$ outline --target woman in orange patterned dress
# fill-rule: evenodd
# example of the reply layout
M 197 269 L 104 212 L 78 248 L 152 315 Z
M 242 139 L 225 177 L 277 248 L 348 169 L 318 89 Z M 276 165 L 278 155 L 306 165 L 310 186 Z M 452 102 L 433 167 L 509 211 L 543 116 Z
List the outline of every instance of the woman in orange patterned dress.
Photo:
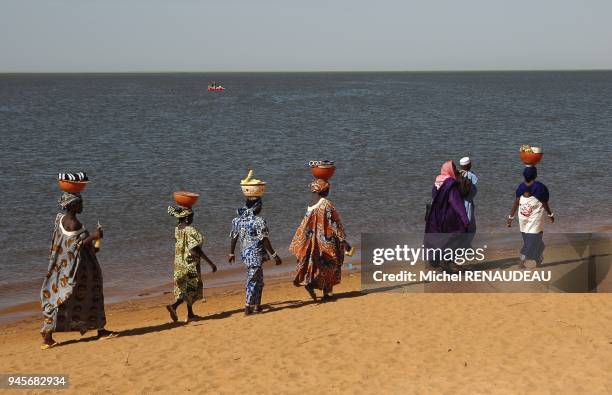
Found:
M 324 295 L 323 300 L 328 300 L 332 298 L 333 286 L 340 283 L 341 277 L 341 268 L 344 258 L 344 252 L 350 249 L 340 217 L 331 201 L 327 199 L 330 185 L 326 180 L 317 179 L 309 185 L 312 193 L 312 205 L 307 208 L 306 214 L 296 232 L 289 249 L 297 257 L 296 275 L 293 285 L 304 286 L 313 300 L 317 300 L 314 289 L 321 289 Z

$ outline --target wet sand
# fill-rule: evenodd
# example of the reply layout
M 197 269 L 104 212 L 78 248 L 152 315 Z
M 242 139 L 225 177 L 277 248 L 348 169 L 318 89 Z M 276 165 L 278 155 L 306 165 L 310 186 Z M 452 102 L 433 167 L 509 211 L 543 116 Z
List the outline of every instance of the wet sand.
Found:
M 270 393 L 301 393 L 315 389 L 327 393 L 590 393 L 612 393 L 612 294 L 451 294 L 361 293 L 359 273 L 345 273 L 343 282 L 336 290 L 338 301 L 321 304 L 312 303 L 303 289 L 294 287 L 287 279 L 267 280 L 263 298 L 266 308 L 263 314 L 245 317 L 242 310 L 244 299 L 242 287 L 223 287 L 205 291 L 208 302 L 196 304 L 195 311 L 204 318 L 188 324 L 171 323 L 164 305 L 172 301 L 171 294 L 109 305 L 107 309 L 108 328 L 121 332 L 120 338 L 96 341 L 89 333 L 82 337 L 76 333 L 55 335 L 61 345 L 51 350 L 39 351 L 39 317 L 0 325 L 0 373 L 61 373 L 70 375 L 70 389 L 62 393 Z M 185 319 L 185 308 L 179 310 L 180 319 Z M 36 393 L 32 389 L 19 393 Z

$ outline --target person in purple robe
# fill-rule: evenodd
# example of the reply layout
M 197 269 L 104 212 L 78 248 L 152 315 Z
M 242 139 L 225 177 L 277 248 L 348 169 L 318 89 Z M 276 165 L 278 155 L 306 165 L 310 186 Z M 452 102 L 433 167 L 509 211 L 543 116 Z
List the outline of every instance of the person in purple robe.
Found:
M 449 160 L 442 165 L 440 173 L 436 178 L 432 191 L 432 201 L 426 216 L 424 246 L 428 249 L 435 249 L 458 248 L 464 244 L 465 234 L 468 230 L 469 221 L 464 202 L 460 192 L 460 186 L 461 178 L 453 161 Z M 428 258 L 433 267 L 444 265 L 444 269 L 452 271 L 456 269 L 452 262 L 444 262 L 439 254 L 431 253 Z

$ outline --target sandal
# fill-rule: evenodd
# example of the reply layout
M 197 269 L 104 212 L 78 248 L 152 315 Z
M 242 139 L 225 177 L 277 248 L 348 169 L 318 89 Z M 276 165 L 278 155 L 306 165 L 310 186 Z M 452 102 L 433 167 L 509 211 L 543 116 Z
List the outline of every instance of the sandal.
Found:
M 117 332 L 105 330 L 103 332 L 98 334 L 98 339 L 103 339 L 103 340 L 107 339 L 111 339 L 119 336 L 119 333 Z
M 41 350 L 45 350 L 50 349 L 58 345 L 58 344 L 55 340 L 54 342 L 49 344 L 47 343 L 43 343 L 40 347 Z

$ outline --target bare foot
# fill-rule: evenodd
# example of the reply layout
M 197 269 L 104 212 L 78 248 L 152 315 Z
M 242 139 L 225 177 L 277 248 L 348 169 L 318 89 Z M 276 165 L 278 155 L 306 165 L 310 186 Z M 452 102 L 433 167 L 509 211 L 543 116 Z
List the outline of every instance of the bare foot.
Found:
M 186 322 L 188 323 L 192 321 L 195 321 L 202 318 L 203 317 L 193 314 L 192 315 L 188 315 L 187 320 Z
M 317 297 L 315 292 L 311 285 L 306 285 L 305 288 L 309 294 L 312 299 L 316 302 L 317 301 Z
M 166 307 L 168 311 L 173 322 L 177 322 L 178 321 L 178 317 L 175 308 L 171 305 L 167 305 Z
M 324 295 L 322 299 L 325 302 L 331 301 L 335 301 L 337 298 L 332 294 L 328 293 L 324 293 Z

